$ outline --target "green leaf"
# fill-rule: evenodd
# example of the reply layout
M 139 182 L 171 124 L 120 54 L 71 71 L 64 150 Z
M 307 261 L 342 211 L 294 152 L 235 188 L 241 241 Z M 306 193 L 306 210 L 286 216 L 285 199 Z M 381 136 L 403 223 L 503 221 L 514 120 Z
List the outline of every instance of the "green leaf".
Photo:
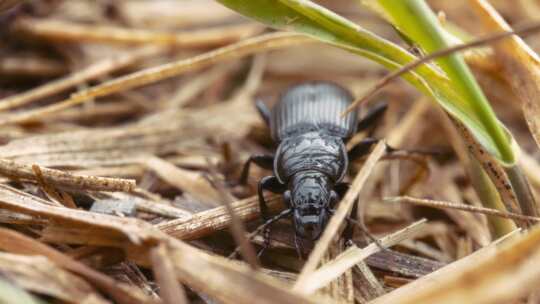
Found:
M 482 125 L 486 132 L 490 135 L 499 155 L 506 164 L 515 164 L 515 156 L 511 146 L 511 139 L 497 119 L 484 94 L 462 57 L 460 53 L 454 53 L 435 60 L 448 76 L 454 87 L 462 97 L 460 107 L 468 116 Z M 386 0 L 377 0 L 385 13 L 385 17 L 390 18 L 390 22 L 414 41 L 428 53 L 449 47 L 455 42 L 456 38 L 447 32 L 424 0 L 404 0 L 400 1 Z
M 366 30 L 346 19 L 310 1 L 304 0 L 217 0 L 226 6 L 238 12 L 275 28 L 303 33 L 321 41 L 331 44 L 368 58 L 381 64 L 391 70 L 398 68 L 416 59 L 413 55 L 397 45 Z M 502 138 L 493 127 L 492 120 L 485 119 L 486 115 L 480 114 L 475 106 L 471 106 L 468 95 L 462 94 L 461 89 L 457 92 L 450 78 L 442 71 L 433 65 L 423 65 L 402 76 L 409 83 L 425 94 L 433 96 L 438 103 L 448 112 L 462 122 L 489 153 L 504 164 L 513 164 L 515 160 L 511 152 L 508 135 L 504 134 Z M 409 37 L 414 38 L 408 32 L 402 31 Z M 488 119 L 492 115 L 492 111 L 487 114 Z M 389 0 L 392 4 L 401 2 Z

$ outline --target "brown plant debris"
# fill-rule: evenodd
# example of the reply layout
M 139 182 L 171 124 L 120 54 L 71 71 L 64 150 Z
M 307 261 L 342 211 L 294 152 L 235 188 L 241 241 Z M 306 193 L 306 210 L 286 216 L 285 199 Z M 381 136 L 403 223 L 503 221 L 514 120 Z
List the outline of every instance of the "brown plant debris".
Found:
M 28 304 L 61 303 L 131 304 L 188 303 L 349 303 L 538 303 L 540 235 L 535 207 L 521 204 L 540 190 L 537 104 L 539 35 L 527 35 L 537 30 L 534 18 L 540 7 L 535 1 L 428 1 L 452 28 L 478 48 L 463 51 L 498 116 L 514 135 L 523 171 L 498 166 L 467 132 L 404 82 L 387 80 L 394 75 L 362 58 L 292 32 L 273 31 L 210 0 L 98 1 L 0 1 L 0 126 L 0 303 Z M 305 248 L 307 261 L 297 255 L 294 222 L 280 194 L 264 193 L 272 217 L 284 216 L 269 224 L 261 219 L 256 183 L 270 171 L 252 165 L 246 186 L 237 184 L 243 163 L 253 154 L 273 154 L 277 149 L 254 104 L 257 99 L 272 107 L 282 92 L 295 83 L 317 80 L 332 81 L 351 91 L 354 96 L 372 96 L 359 112 L 361 117 L 382 100 L 389 104 L 383 118 L 345 143 L 349 150 L 367 137 L 378 140 L 361 159 L 351 160 L 344 181 L 351 184 L 345 196 L 333 209 L 328 225 L 311 249 Z M 316 2 L 396 43 L 404 44 L 386 22 L 352 0 Z M 525 182 L 529 178 L 531 193 L 515 193 L 508 180 Z M 428 56 L 406 67 L 410 69 L 433 58 Z M 459 45 L 440 54 L 471 47 Z M 420 155 L 410 151 L 434 152 Z

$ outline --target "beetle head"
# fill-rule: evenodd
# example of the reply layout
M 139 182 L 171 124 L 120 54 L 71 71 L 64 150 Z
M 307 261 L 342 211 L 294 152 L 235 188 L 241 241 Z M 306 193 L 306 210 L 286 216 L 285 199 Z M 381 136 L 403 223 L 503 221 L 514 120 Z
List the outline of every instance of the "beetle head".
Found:
M 301 172 L 295 175 L 291 181 L 290 198 L 288 197 L 289 202 L 287 202 L 294 211 L 293 216 L 294 223 L 297 236 L 303 239 L 312 240 L 319 238 L 327 223 L 330 215 L 328 211 L 329 207 L 335 201 L 337 197 L 336 193 L 332 189 L 332 182 L 325 174 L 315 171 Z

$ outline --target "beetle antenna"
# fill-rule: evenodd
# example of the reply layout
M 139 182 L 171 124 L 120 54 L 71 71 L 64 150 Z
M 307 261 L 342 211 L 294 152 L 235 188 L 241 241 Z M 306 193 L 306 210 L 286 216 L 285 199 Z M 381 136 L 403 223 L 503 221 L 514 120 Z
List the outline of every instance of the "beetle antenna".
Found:
M 396 148 L 386 144 L 386 152 L 390 155 L 414 155 L 435 156 L 439 156 L 444 154 L 443 152 L 438 150 L 422 149 L 406 149 Z
M 294 237 L 295 247 L 298 257 L 300 260 L 304 260 L 304 255 L 301 249 L 301 245 L 298 242 L 298 237 L 296 233 L 295 232 Z
M 265 241 L 263 246 L 263 250 L 262 248 L 257 255 L 259 257 L 266 248 L 269 247 L 269 237 L 266 231 L 269 226 L 275 222 L 291 214 L 292 214 L 292 209 L 287 209 L 266 221 L 258 227 L 252 232 L 248 235 L 248 241 L 252 241 L 257 234 L 264 230 L 265 232 Z M 235 258 L 238 253 L 239 253 L 240 248 L 239 246 L 235 248 L 235 249 L 229 256 L 230 259 Z

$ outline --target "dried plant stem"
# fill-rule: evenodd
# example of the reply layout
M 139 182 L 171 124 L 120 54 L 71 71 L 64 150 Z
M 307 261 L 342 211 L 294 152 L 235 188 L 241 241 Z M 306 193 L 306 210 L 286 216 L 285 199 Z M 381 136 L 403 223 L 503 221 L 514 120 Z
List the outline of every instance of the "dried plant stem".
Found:
M 540 221 L 540 217 L 535 217 L 507 212 L 503 212 L 495 209 L 480 207 L 473 206 L 471 205 L 459 204 L 451 202 L 417 198 L 406 196 L 400 196 L 398 197 L 389 197 L 382 199 L 386 202 L 395 203 L 409 203 L 431 207 L 439 209 L 455 209 L 470 212 L 496 216 L 509 219 L 513 219 L 527 221 L 532 221 L 536 222 Z
M 521 205 L 526 204 L 530 205 L 526 202 L 517 201 L 521 199 L 533 198 L 526 196 L 516 196 L 516 190 L 520 187 L 529 184 L 513 184 L 505 171 L 506 169 L 485 150 L 476 140 L 472 134 L 465 125 L 450 116 L 447 117 L 450 117 L 454 125 L 460 134 L 463 140 L 466 144 L 469 152 L 476 159 L 495 186 L 507 211 L 514 213 L 521 213 Z M 522 228 L 524 228 L 530 224 L 519 221 L 515 223 Z M 518 164 L 513 165 L 517 166 Z
M 357 198 L 358 194 L 378 160 L 382 157 L 386 149 L 386 144 L 384 140 L 379 142 L 369 156 L 362 168 L 356 176 L 345 196 L 340 203 L 338 208 L 335 213 L 331 218 L 321 237 L 315 246 L 304 266 L 294 287 L 293 290 L 302 291 L 306 286 L 305 282 L 306 282 L 319 264 L 330 244 L 339 231 L 346 217 L 350 212 Z
M 423 227 L 427 220 L 423 219 L 378 240 L 380 244 L 372 243 L 364 248 L 360 248 L 354 245 L 350 247 L 333 260 L 323 265 L 308 277 L 301 286 L 298 287 L 301 292 L 306 294 L 310 294 L 323 287 L 330 282 L 338 277 L 350 268 L 362 261 L 371 255 L 381 251 L 381 246 L 385 248 L 390 247 L 400 242 L 413 237 L 415 233 L 419 232 Z
M 224 197 L 203 177 L 203 174 L 179 168 L 173 164 L 154 156 L 149 156 L 141 158 L 145 166 L 146 166 L 158 175 L 158 176 L 169 184 L 178 188 L 188 193 L 198 200 L 205 203 L 213 203 L 215 204 L 223 201 Z
M 231 219 L 230 224 L 230 229 L 236 244 L 238 245 L 243 258 L 248 262 L 252 269 L 256 270 L 261 267 L 257 257 L 256 252 L 246 235 L 246 230 L 244 224 L 236 214 L 232 206 L 232 195 L 229 194 L 216 178 L 216 169 L 208 162 L 211 169 L 211 182 L 223 198 L 224 205 Z
M 240 264 L 215 255 L 211 255 L 177 240 L 167 240 L 170 250 L 170 256 L 175 266 L 178 279 L 198 291 L 206 293 L 221 303 L 237 303 L 247 304 L 260 303 L 271 304 L 276 303 L 293 304 L 322 302 L 327 303 L 332 303 L 323 297 L 316 300 L 308 298 L 293 292 L 280 282 L 259 271 L 254 271 L 246 265 Z
M 466 43 L 461 44 L 434 52 L 407 64 L 385 76 L 374 86 L 370 89 L 361 97 L 353 102 L 341 115 L 345 115 L 353 110 L 357 107 L 371 98 L 382 88 L 395 79 L 423 64 L 427 63 L 437 58 L 443 57 L 451 54 L 457 52 L 495 42 L 518 34 L 524 36 L 536 33 L 536 32 L 540 31 L 540 23 L 534 23 L 534 24 L 521 27 L 511 31 L 506 31 L 489 35 Z
M 69 208 L 78 208 L 72 198 L 70 199 L 64 199 L 70 196 L 65 193 L 60 193 L 53 187 L 46 182 L 43 176 L 43 174 L 39 166 L 35 165 L 32 165 L 32 169 L 36 177 L 37 182 L 48 197 L 51 201 L 55 201 Z
M 20 18 L 14 23 L 14 29 L 22 33 L 54 41 L 71 41 L 79 43 L 86 42 L 95 42 L 125 44 L 140 44 L 172 46 L 187 48 L 198 48 L 218 46 L 233 42 L 253 35 L 262 31 L 263 27 L 257 24 L 248 23 L 237 25 L 219 26 L 219 27 L 181 32 L 176 32 L 155 31 L 139 29 L 124 28 L 112 26 L 100 25 L 90 25 L 59 20 L 50 19 Z
M 126 67 L 144 59 L 157 55 L 165 49 L 153 47 L 146 47 L 124 54 L 122 54 L 107 58 L 92 64 L 81 70 L 59 79 L 47 83 L 41 86 L 7 98 L 0 99 L 0 112 L 28 104 L 34 101 L 56 94 L 86 81 L 98 78 L 112 72 Z
M 448 135 L 453 148 L 463 167 L 467 172 L 470 178 L 471 183 L 477 194 L 482 204 L 488 208 L 506 211 L 505 205 L 494 184 L 489 177 L 480 163 L 467 148 L 465 142 L 449 116 L 441 109 L 438 109 L 438 115 L 441 119 L 442 125 Z M 489 216 L 487 217 L 495 237 L 501 237 L 516 229 L 515 223 L 511 220 L 498 217 Z
M 16 6 L 25 2 L 27 1 L 25 0 L 8 0 L 0 2 L 0 13 L 3 13 L 8 10 Z
M 1 279 L 0 282 L 0 303 L 23 304 L 44 304 L 44 302 L 31 295 L 30 293 L 12 283 L 8 282 L 7 280 Z
M 177 280 L 173 265 L 168 254 L 166 244 L 162 243 L 151 249 L 150 255 L 150 259 L 153 266 L 153 272 L 160 289 L 159 293 L 162 299 L 164 304 L 185 304 L 189 303 L 183 287 Z
M 105 275 L 46 245 L 15 231 L 4 228 L 0 228 L 0 235 L 1 237 L 0 248 L 5 251 L 13 253 L 29 255 L 39 255 L 44 256 L 60 267 L 70 271 L 83 277 L 94 284 L 113 298 L 120 303 L 132 304 L 149 303 L 153 303 L 145 295 L 130 286 L 117 282 Z
M 528 233 L 519 235 L 495 247 L 495 242 L 463 258 L 421 278 L 401 288 L 395 290 L 373 301 L 373 303 L 436 303 L 440 304 L 461 303 L 512 303 L 537 289 L 539 282 L 539 268 L 535 267 L 540 259 L 540 230 L 537 226 Z
M 68 70 L 66 66 L 61 62 L 44 57 L 30 56 L 26 55 L 3 56 L 0 60 L 0 75 L 5 76 L 17 76 L 40 77 L 57 77 L 65 74 Z
M 40 170 L 43 181 L 61 188 L 76 189 L 80 189 L 92 191 L 120 191 L 129 192 L 133 190 L 136 185 L 135 180 L 90 176 L 76 175 L 58 170 L 45 168 L 41 167 Z M 38 178 L 34 172 L 32 166 L 20 164 L 9 160 L 0 159 L 0 174 L 11 178 L 37 180 Z
M 536 52 L 523 40 L 519 37 L 515 36 L 509 39 L 503 41 L 493 46 L 498 63 L 504 70 L 503 76 L 507 79 L 516 95 L 521 99 L 523 113 L 530 131 L 538 146 L 540 147 L 540 104 L 537 97 L 540 93 L 540 58 Z M 468 2 L 479 18 L 484 28 L 493 31 L 510 31 L 511 27 L 490 3 L 484 0 L 469 0 Z M 539 210 L 531 210 L 536 216 Z M 530 209 L 537 209 L 537 206 L 529 206 Z
M 36 215 L 54 219 L 56 224 L 48 228 L 56 227 L 61 228 L 63 223 L 68 225 L 77 222 L 92 226 L 92 234 L 97 234 L 103 231 L 119 231 L 132 242 L 136 244 L 155 237 L 155 232 L 150 224 L 130 218 L 123 218 L 101 214 L 92 213 L 82 210 L 55 206 L 51 206 L 49 202 L 38 197 L 3 184 L 0 184 L 0 206 L 1 208 L 18 212 L 25 214 Z M 145 235 L 142 239 L 139 236 Z
M 202 237 L 218 230 L 222 230 L 226 228 L 230 225 L 231 218 L 225 206 L 222 206 L 197 213 L 186 219 L 181 219 L 173 220 L 159 224 L 157 227 L 164 232 L 176 238 L 184 240 L 189 240 Z M 245 221 L 255 219 L 260 213 L 259 209 L 258 198 L 255 196 L 246 199 L 231 203 L 231 207 L 240 220 Z M 275 196 L 268 196 L 266 199 L 271 210 L 275 210 L 278 206 L 282 207 L 281 201 Z
M 165 79 L 180 75 L 180 74 L 209 66 L 216 63 L 228 60 L 240 58 L 251 54 L 308 42 L 313 40 L 309 37 L 297 34 L 278 32 L 255 37 L 193 57 L 163 65 L 146 69 L 111 80 L 104 83 L 76 93 L 66 100 L 41 108 L 8 116 L 0 119 L 0 125 L 23 122 L 27 121 L 38 120 L 43 117 L 85 102 L 93 98 L 101 97 L 139 87 Z

